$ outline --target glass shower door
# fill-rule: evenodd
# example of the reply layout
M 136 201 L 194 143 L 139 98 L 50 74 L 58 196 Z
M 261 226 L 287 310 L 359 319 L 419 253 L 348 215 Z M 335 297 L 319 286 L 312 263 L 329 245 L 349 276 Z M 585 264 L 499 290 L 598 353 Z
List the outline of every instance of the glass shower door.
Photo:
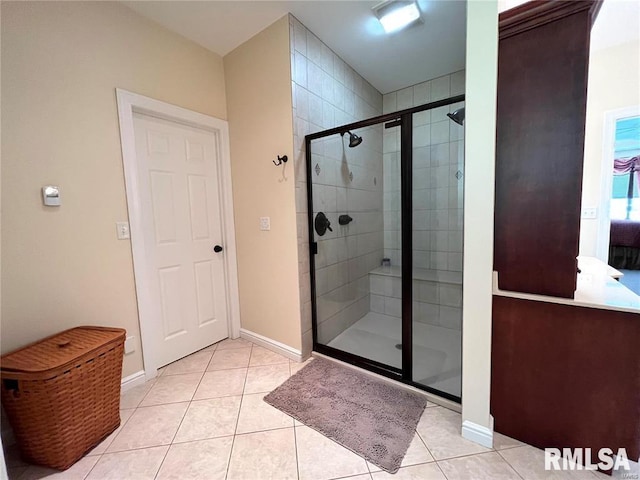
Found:
M 464 102 L 460 102 L 413 114 L 413 183 L 413 207 L 412 211 L 413 229 L 413 269 L 412 378 L 413 382 L 438 391 L 450 398 L 459 401 L 461 394 L 462 292 L 462 258 L 463 236 L 462 225 L 464 158 Z
M 400 194 L 399 128 L 385 130 L 382 123 L 346 132 L 337 133 L 310 141 L 310 160 L 308 176 L 312 209 L 310 216 L 312 251 L 312 271 L 315 289 L 315 348 L 322 352 L 323 348 L 333 355 L 349 360 L 356 358 L 378 367 L 399 373 L 402 361 L 401 342 L 402 324 L 401 305 L 400 222 L 398 214 Z

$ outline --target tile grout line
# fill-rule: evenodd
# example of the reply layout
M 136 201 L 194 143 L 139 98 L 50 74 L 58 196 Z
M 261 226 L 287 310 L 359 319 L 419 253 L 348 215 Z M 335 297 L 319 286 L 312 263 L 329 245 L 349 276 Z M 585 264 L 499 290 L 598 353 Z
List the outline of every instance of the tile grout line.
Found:
M 228 479 L 229 472 L 231 460 L 235 443 L 235 440 L 237 435 L 237 431 L 239 420 L 245 393 L 244 394 L 248 373 L 248 366 L 246 374 L 245 372 L 245 377 L 242 390 L 240 403 L 236 420 L 236 423 L 232 440 L 231 448 L 229 454 L 225 476 L 225 480 Z M 251 343 L 251 350 L 249 358 L 250 359 L 253 352 L 253 343 Z
M 501 451 L 496 450 L 496 452 L 505 463 L 507 463 L 518 476 L 519 477 L 524 480 L 524 478 L 516 468 L 504 457 L 502 455 L 500 452 Z
M 297 435 L 295 425 L 295 418 L 293 421 L 294 449 L 294 452 L 296 464 L 296 473 L 298 480 L 300 480 L 300 470 L 298 454 L 297 447 Z M 289 375 L 289 379 L 291 376 L 291 364 L 292 363 L 288 362 Z
M 157 479 L 163 465 L 176 437 L 191 406 L 194 397 L 203 379 L 206 372 L 206 367 L 196 386 L 193 392 L 184 413 L 176 430 L 171 440 L 153 479 Z M 210 362 L 213 357 L 213 352 L 210 360 Z M 180 403 L 179 401 L 174 403 Z

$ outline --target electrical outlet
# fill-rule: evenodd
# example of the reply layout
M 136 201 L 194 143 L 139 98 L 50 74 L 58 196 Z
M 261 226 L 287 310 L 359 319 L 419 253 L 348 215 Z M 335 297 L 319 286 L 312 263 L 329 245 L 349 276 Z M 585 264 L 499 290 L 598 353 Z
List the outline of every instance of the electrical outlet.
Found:
M 260 217 L 260 230 L 263 231 L 269 231 L 270 229 L 270 217 Z
M 131 238 L 130 237 L 130 233 L 129 226 L 128 222 L 118 222 L 116 223 L 117 231 L 117 237 L 119 240 L 123 240 Z
M 586 208 L 582 208 L 581 217 L 583 219 L 596 219 L 597 217 L 597 208 L 595 207 L 584 207 Z
M 135 350 L 135 337 L 133 336 L 129 336 L 127 337 L 126 337 L 124 346 L 125 354 L 129 354 L 134 352 Z

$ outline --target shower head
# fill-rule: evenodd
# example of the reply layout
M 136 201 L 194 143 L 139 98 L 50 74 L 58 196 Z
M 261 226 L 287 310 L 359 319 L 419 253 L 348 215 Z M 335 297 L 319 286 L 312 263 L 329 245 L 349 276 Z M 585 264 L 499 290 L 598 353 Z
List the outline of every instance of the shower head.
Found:
M 347 131 L 340 134 L 343 136 L 347 133 L 348 133 L 350 137 L 349 140 L 349 147 L 352 148 L 356 147 L 361 144 L 363 140 L 362 137 L 350 132 L 351 131 Z
M 453 121 L 457 124 L 462 126 L 464 124 L 465 114 L 465 108 L 463 107 L 461 108 L 456 110 L 452 113 L 447 113 L 447 116 Z

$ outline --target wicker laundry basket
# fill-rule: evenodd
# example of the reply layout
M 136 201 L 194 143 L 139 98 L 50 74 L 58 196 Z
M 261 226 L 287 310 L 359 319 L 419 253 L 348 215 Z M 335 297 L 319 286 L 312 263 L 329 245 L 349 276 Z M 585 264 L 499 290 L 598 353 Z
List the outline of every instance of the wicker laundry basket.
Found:
M 70 329 L 0 357 L 1 383 L 1 399 L 12 427 L 23 458 L 29 462 L 61 470 L 67 469 L 118 427 L 120 423 L 119 409 L 122 363 L 126 330 L 113 328 L 85 326 Z

